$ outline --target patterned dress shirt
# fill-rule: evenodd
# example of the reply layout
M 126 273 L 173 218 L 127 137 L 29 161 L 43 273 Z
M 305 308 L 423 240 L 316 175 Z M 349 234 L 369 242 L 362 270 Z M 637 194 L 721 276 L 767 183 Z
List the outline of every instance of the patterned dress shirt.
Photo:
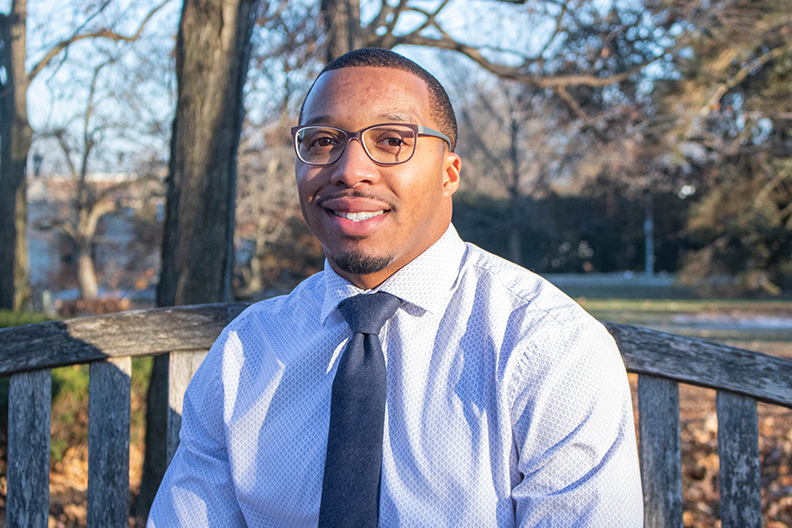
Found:
M 380 333 L 387 365 L 387 391 L 379 525 L 383 527 L 606 527 L 629 528 L 642 526 L 642 497 L 631 400 L 622 358 L 608 332 L 573 301 L 539 276 L 464 242 L 451 226 L 439 241 L 377 288 L 403 299 L 403 305 Z M 362 292 L 326 267 L 299 285 L 290 295 L 263 301 L 248 308 L 223 331 L 187 388 L 179 447 L 156 497 L 147 527 L 313 527 L 317 525 L 329 420 L 331 388 L 339 357 L 352 333 L 336 307 L 340 301 Z

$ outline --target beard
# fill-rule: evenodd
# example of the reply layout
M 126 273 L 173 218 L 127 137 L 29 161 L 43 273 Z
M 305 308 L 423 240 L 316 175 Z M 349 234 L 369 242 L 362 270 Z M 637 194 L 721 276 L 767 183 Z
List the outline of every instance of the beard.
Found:
M 347 273 L 354 275 L 366 275 L 376 273 L 383 270 L 392 262 L 392 256 L 381 256 L 381 257 L 366 255 L 360 252 L 354 251 L 333 259 L 338 268 Z

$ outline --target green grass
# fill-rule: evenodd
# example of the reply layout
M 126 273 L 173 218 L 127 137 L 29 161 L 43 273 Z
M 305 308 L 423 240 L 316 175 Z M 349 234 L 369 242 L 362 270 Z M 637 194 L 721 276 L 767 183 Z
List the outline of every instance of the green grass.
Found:
M 737 310 L 749 312 L 766 313 L 770 311 L 787 311 L 792 313 L 792 301 L 760 300 L 688 300 L 666 299 L 599 299 L 577 298 L 578 302 L 587 310 L 600 311 L 614 311 L 618 310 L 639 311 L 650 313 L 679 313 L 708 311 L 713 312 L 727 312 Z
M 691 300 L 669 299 L 599 299 L 577 298 L 582 307 L 599 320 L 647 327 L 662 331 L 720 341 L 730 340 L 792 341 L 792 328 L 778 327 L 742 327 L 729 323 L 727 319 L 720 321 L 697 321 L 676 316 L 694 316 L 702 314 L 746 318 L 761 316 L 792 318 L 792 301 L 782 300 Z
M 0 328 L 10 327 L 43 322 L 52 320 L 44 314 L 28 312 L 17 312 L 6 310 L 0 310 Z

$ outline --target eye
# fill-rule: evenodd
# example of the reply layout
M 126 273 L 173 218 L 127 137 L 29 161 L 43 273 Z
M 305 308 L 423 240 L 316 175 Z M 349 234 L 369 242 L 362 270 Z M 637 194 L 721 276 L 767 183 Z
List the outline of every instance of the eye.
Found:
M 326 128 L 305 128 L 302 135 L 299 139 L 300 148 L 304 150 L 311 150 L 315 151 L 322 150 L 333 149 L 342 143 L 342 134 L 337 130 Z
M 319 133 L 314 135 L 306 141 L 308 148 L 327 148 L 332 147 L 338 144 L 337 138 L 327 133 Z
M 413 134 L 411 129 L 405 129 L 397 126 L 393 127 L 371 129 L 371 137 L 377 149 L 392 151 L 399 150 L 412 145 L 413 141 Z
M 389 138 L 385 138 L 383 141 L 387 146 L 392 147 L 397 147 L 401 146 L 404 142 L 402 138 L 396 137 L 391 137 Z

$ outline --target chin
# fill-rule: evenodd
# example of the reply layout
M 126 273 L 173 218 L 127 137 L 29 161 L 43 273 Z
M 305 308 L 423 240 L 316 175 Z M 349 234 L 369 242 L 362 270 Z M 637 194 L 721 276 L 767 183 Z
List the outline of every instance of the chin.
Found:
M 333 261 L 340 270 L 353 275 L 367 275 L 379 272 L 385 269 L 393 260 L 393 256 L 375 256 L 369 255 L 359 252 L 353 251 L 333 258 Z

